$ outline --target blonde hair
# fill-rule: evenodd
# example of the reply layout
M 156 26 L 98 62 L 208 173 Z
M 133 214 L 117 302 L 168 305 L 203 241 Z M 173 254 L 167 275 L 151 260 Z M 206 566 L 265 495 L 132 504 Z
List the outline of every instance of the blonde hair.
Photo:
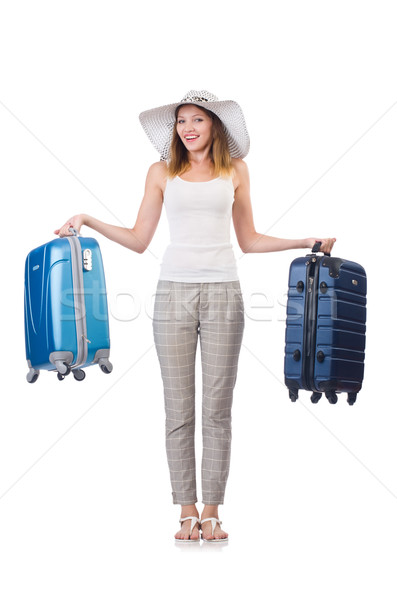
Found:
M 213 165 L 213 173 L 215 177 L 229 177 L 234 174 L 234 170 L 224 127 L 222 122 L 216 114 L 200 106 L 199 108 L 209 116 L 212 120 L 212 127 L 213 141 L 210 150 L 210 155 Z M 170 157 L 167 163 L 167 171 L 168 177 L 173 178 L 189 170 L 190 164 L 188 157 L 188 151 L 177 132 L 177 122 L 178 112 L 182 105 L 175 109 L 175 123 L 173 128 L 172 139 L 170 147 Z

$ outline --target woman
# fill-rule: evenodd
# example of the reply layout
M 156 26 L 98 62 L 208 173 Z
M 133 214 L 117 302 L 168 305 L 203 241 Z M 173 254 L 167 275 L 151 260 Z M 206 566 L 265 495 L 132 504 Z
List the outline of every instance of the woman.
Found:
M 148 169 L 144 195 L 134 227 L 130 229 L 104 223 L 86 214 L 75 215 L 54 233 L 61 236 L 70 235 L 69 226 L 78 230 L 85 225 L 114 241 L 138 253 L 143 253 L 150 243 L 157 227 L 164 202 L 170 227 L 170 243 L 164 254 L 157 286 L 153 317 L 153 332 L 163 381 L 166 418 L 166 448 L 171 480 L 173 503 L 181 505 L 181 529 L 174 535 L 177 541 L 197 541 L 201 538 L 207 541 L 225 541 L 228 537 L 219 520 L 218 506 L 223 503 L 230 462 L 232 396 L 237 374 L 237 366 L 244 328 L 244 308 L 235 259 L 229 237 L 231 217 L 239 245 L 243 253 L 280 251 L 287 249 L 312 248 L 316 240 L 322 242 L 321 251 L 330 253 L 336 238 L 282 239 L 260 234 L 255 230 L 250 198 L 248 169 L 243 159 L 249 151 L 249 139 L 242 110 L 236 102 L 219 100 L 209 92 L 192 90 L 179 102 L 143 112 L 140 117 L 143 128 L 162 157 Z M 203 452 L 201 465 L 203 510 L 200 516 L 196 506 L 196 468 L 194 448 L 195 413 L 195 359 L 198 336 L 200 340 L 203 380 L 202 430 L 203 438 Z

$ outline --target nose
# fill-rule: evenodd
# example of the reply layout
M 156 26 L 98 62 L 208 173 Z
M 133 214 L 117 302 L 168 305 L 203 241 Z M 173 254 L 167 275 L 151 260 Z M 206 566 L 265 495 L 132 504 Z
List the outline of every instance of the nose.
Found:
M 191 123 L 190 124 L 186 122 L 185 124 L 184 131 L 188 132 L 194 130 L 194 125 L 195 124 Z

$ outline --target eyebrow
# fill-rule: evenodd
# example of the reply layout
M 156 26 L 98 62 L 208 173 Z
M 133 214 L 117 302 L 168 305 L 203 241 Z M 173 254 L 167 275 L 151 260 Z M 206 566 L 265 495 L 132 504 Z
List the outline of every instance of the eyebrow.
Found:
M 192 117 L 199 116 L 201 117 L 204 116 L 202 113 L 197 113 L 193 115 L 192 116 Z M 184 116 L 179 113 L 177 118 L 179 119 L 180 118 Z

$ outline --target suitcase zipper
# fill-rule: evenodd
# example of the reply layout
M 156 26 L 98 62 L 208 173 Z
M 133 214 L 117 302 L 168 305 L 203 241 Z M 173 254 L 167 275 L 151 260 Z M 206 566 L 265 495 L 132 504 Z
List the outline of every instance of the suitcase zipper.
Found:
M 81 245 L 77 235 L 67 236 L 71 249 L 71 258 L 74 302 L 77 343 L 77 356 L 72 368 L 76 368 L 86 363 L 88 354 L 88 345 L 86 316 L 84 294 L 84 287 L 83 272 L 81 250 Z

